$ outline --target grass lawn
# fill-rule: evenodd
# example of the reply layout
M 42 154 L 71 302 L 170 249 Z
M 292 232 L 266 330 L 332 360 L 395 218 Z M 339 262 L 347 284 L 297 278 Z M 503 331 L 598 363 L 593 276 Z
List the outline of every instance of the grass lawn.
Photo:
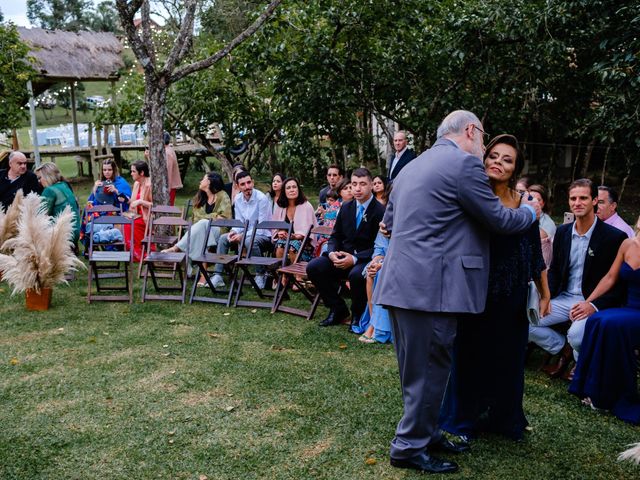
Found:
M 238 479 L 243 478 L 308 479 L 419 478 L 411 473 L 388 466 L 388 446 L 401 412 L 402 405 L 393 347 L 361 344 L 343 326 L 323 329 L 315 325 L 327 312 L 321 307 L 313 323 L 284 314 L 271 315 L 266 311 L 198 304 L 187 305 L 165 302 L 139 303 L 139 280 L 134 305 L 110 303 L 86 304 L 86 272 L 79 272 L 76 282 L 55 288 L 52 309 L 46 313 L 26 312 L 23 295 L 11 296 L 8 284 L 0 283 L 0 479 Z M 444 478 L 487 479 L 562 479 L 639 478 L 640 468 L 614 460 L 627 444 L 640 440 L 639 430 L 610 416 L 595 413 L 567 393 L 564 381 L 551 381 L 536 370 L 540 357 L 533 357 L 527 370 L 525 408 L 532 429 L 520 445 L 491 435 L 475 442 L 471 453 L 457 457 L 462 471 Z M 201 173 L 191 172 L 178 203 L 183 202 L 195 189 Z M 80 201 L 85 200 L 91 182 L 73 184 Z M 63 171 L 74 166 L 62 164 Z

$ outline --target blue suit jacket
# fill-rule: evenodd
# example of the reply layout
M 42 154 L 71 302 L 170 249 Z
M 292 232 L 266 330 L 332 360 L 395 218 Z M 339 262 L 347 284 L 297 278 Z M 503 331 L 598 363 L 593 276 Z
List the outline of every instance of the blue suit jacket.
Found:
M 432 312 L 477 313 L 484 311 L 487 293 L 489 266 L 489 230 L 505 233 L 525 231 L 533 222 L 531 210 L 504 208 L 491 189 L 481 159 L 463 151 L 448 139 L 442 138 L 402 170 L 396 179 L 383 221 L 392 232 L 390 244 L 374 295 L 374 303 L 406 309 Z

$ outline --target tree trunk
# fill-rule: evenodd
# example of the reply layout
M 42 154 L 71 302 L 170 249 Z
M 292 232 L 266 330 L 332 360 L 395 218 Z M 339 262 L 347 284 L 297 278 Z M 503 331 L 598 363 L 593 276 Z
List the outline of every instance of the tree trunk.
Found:
M 600 185 L 605 185 L 605 180 L 606 170 L 608 158 L 610 152 L 611 144 L 609 143 L 606 150 L 604 159 L 603 164 L 601 175 Z
M 587 147 L 587 149 L 585 153 L 585 157 L 582 169 L 581 176 L 583 178 L 587 178 L 591 159 L 595 142 L 595 139 L 591 139 Z
M 168 178 L 166 161 L 163 138 L 163 131 L 164 107 L 167 93 L 166 88 L 156 84 L 147 76 L 145 98 L 145 118 L 147 125 L 147 132 L 149 143 L 149 160 L 150 176 L 152 184 L 152 189 L 153 203 L 156 205 L 168 205 L 169 199 Z
M 578 145 L 577 151 L 575 156 L 573 160 L 572 174 L 571 179 L 573 182 L 576 178 L 576 174 L 577 168 L 579 162 L 582 146 L 581 140 L 580 138 Z
M 627 183 L 628 180 L 631 175 L 633 166 L 634 166 L 634 162 L 631 160 L 631 156 L 630 155 L 626 155 L 626 173 L 621 186 L 619 194 L 618 203 L 619 205 L 622 201 L 622 199 L 624 191 L 626 187 Z

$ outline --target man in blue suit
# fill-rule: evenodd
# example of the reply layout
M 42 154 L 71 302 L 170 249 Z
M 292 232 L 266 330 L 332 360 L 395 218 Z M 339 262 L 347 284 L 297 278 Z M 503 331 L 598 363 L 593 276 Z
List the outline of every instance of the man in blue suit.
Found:
M 431 456 L 431 452 L 438 450 L 457 452 L 468 450 L 468 445 L 447 440 L 438 428 L 437 420 L 450 369 L 452 347 L 456 332 L 457 321 L 474 321 L 464 314 L 483 312 L 485 305 L 488 285 L 489 251 L 489 230 L 504 233 L 513 233 L 527 230 L 539 214 L 540 208 L 535 201 L 526 198 L 519 209 L 504 208 L 492 191 L 481 160 L 484 148 L 482 124 L 472 112 L 459 110 L 447 115 L 438 129 L 436 143 L 403 169 L 396 178 L 383 222 L 385 228 L 391 235 L 391 241 L 374 295 L 373 303 L 387 306 L 391 318 L 404 402 L 404 414 L 398 425 L 391 447 L 391 465 L 400 468 L 408 468 L 431 473 L 444 473 L 456 471 L 458 465 Z

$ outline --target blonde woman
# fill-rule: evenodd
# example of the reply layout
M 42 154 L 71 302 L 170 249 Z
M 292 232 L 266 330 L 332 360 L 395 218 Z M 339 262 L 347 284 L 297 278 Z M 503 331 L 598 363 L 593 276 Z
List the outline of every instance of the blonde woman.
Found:
M 73 240 L 74 245 L 76 247 L 79 236 L 81 222 L 78 204 L 70 185 L 63 177 L 58 167 L 53 163 L 44 163 L 34 171 L 43 189 L 42 194 L 43 202 L 46 206 L 48 215 L 52 216 L 56 216 L 62 212 L 68 204 L 74 215 Z

